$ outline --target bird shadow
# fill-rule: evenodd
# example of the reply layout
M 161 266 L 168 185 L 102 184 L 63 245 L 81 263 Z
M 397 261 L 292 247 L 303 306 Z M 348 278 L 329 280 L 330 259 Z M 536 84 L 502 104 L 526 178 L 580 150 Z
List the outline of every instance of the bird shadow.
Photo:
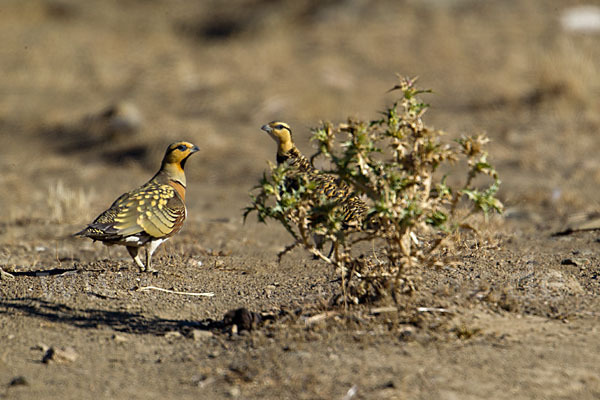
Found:
M 107 327 L 119 332 L 160 336 L 173 331 L 178 331 L 185 335 L 190 334 L 192 330 L 218 330 L 223 328 L 223 321 L 217 321 L 210 319 L 195 321 L 149 317 L 137 312 L 118 311 L 89 308 L 78 308 L 37 298 L 26 297 L 11 299 L 0 299 L 0 315 L 25 315 L 53 322 L 65 323 L 83 329 L 94 329 Z
M 41 270 L 21 271 L 11 272 L 11 275 L 16 276 L 14 277 L 21 276 L 35 277 L 50 276 L 63 275 L 74 274 L 78 273 L 77 268 L 54 268 L 46 270 Z

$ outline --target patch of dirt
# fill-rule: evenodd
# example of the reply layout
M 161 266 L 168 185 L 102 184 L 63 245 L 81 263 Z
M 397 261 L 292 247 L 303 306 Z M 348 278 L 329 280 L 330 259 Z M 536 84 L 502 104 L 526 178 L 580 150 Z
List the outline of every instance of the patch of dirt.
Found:
M 576 1 L 274 1 L 249 0 L 192 2 L 160 0 L 82 3 L 72 0 L 6 0 L 0 17 L 0 70 L 0 186 L 0 267 L 15 277 L 0 279 L 0 399 L 56 398 L 431 399 L 599 398 L 600 241 L 595 230 L 552 236 L 568 228 L 573 215 L 597 215 L 600 178 L 598 156 L 600 34 L 568 32 L 560 26 L 560 14 Z M 290 122 L 300 149 L 310 153 L 309 129 L 321 120 L 344 121 L 349 115 L 371 120 L 394 96 L 385 92 L 396 83 L 394 73 L 420 77 L 420 85 L 435 92 L 424 97 L 432 106 L 424 121 L 448 132 L 448 139 L 483 130 L 491 137 L 490 157 L 504 183 L 499 194 L 507 209 L 505 216 L 479 222 L 480 238 L 459 238 L 450 265 L 413 270 L 418 289 L 411 297 L 347 307 L 331 305 L 341 286 L 336 273 L 298 249 L 277 262 L 277 253 L 292 241 L 282 227 L 241 220 L 249 192 L 276 154 L 272 141 L 259 127 L 274 118 Z M 110 248 L 71 237 L 122 193 L 145 182 L 157 169 L 166 144 L 178 139 L 189 140 L 202 148 L 186 165 L 188 218 L 182 232 L 160 247 L 153 259 L 159 275 L 140 274 L 123 248 Z M 211 291 L 213 297 L 193 295 Z

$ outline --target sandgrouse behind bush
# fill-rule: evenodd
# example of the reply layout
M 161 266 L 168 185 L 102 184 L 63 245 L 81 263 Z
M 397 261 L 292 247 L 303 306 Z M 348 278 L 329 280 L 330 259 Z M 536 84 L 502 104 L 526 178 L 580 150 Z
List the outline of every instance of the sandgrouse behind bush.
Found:
M 342 218 L 345 228 L 360 228 L 368 210 L 367 204 L 352 192 L 349 186 L 337 179 L 333 175 L 325 174 L 312 166 L 311 164 L 298 149 L 293 142 L 291 129 L 288 124 L 278 121 L 274 121 L 260 127 L 274 139 L 277 144 L 277 151 L 276 160 L 278 165 L 285 164 L 289 166 L 294 174 L 304 174 L 308 179 L 316 184 L 316 190 L 319 195 L 323 195 L 339 205 Z M 319 248 L 322 246 L 322 238 L 317 235 L 314 240 Z

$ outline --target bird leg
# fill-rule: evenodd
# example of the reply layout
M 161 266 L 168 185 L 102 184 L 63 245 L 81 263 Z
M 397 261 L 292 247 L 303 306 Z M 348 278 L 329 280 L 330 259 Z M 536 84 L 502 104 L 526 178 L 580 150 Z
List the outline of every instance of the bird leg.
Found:
M 313 234 L 313 240 L 317 249 L 317 250 L 321 251 L 326 241 L 324 235 L 317 234 Z M 335 247 L 333 242 L 332 241 L 331 246 L 331 247 L 328 253 L 327 258 L 331 258 L 332 253 L 333 255 L 334 247 Z M 313 255 L 313 259 L 318 259 L 320 258 L 315 255 Z
M 320 234 L 313 234 L 313 239 L 315 246 L 318 250 L 322 250 L 323 246 L 325 242 L 325 236 Z
M 313 234 L 313 239 L 316 249 L 320 251 L 322 250 L 325 242 L 325 236 L 320 234 Z M 313 255 L 313 259 L 319 259 L 319 257 L 315 255 Z
M 127 249 L 130 255 L 133 259 L 140 269 L 140 272 L 143 272 L 147 270 L 146 266 L 142 263 L 139 253 L 139 247 L 133 246 L 126 246 Z
M 146 271 L 149 272 L 158 272 L 157 270 L 152 268 L 151 265 L 151 259 L 152 255 L 155 251 L 166 239 L 159 239 L 157 240 L 152 240 L 146 248 Z
M 332 241 L 330 250 L 327 256 L 327 258 L 331 258 L 332 255 L 334 251 L 334 246 L 335 248 L 334 241 L 333 243 Z

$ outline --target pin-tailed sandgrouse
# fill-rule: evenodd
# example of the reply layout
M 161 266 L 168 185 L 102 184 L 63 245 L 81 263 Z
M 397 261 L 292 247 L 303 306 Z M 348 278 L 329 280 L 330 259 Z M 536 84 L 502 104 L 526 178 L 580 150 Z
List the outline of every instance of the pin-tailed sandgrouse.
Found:
M 345 228 L 353 227 L 358 228 L 362 223 L 366 215 L 368 208 L 364 202 L 352 192 L 349 186 L 338 180 L 333 175 L 325 174 L 313 167 L 297 148 L 293 142 L 291 129 L 287 123 L 276 121 L 263 125 L 261 129 L 268 133 L 277 142 L 277 154 L 276 158 L 278 165 L 284 163 L 288 165 L 294 173 L 306 174 L 309 180 L 315 182 L 317 191 L 339 204 Z M 319 247 L 322 243 L 317 243 Z
M 186 216 L 185 198 L 186 182 L 184 167 L 188 157 L 200 149 L 196 146 L 187 142 L 177 142 L 168 146 L 159 171 L 144 185 L 120 196 L 107 210 L 103 212 L 90 224 L 84 229 L 74 235 L 89 238 L 100 241 L 107 245 L 124 245 L 141 271 L 155 272 L 151 265 L 151 258 L 154 251 L 165 241 L 180 231 Z M 146 264 L 142 263 L 139 253 L 139 247 L 146 247 Z

